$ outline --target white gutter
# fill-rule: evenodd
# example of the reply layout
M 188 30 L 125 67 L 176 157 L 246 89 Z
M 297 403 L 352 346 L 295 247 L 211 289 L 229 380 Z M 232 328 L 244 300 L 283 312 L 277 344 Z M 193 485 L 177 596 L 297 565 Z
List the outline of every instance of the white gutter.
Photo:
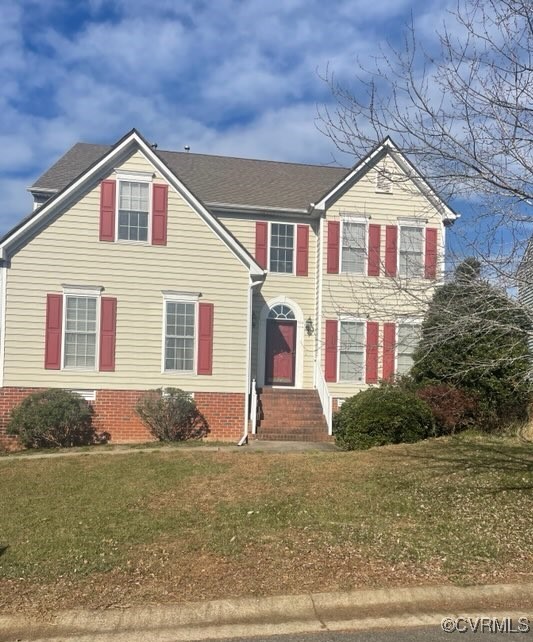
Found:
M 246 366 L 245 389 L 244 420 L 244 429 L 243 434 L 237 445 L 242 446 L 248 442 L 248 425 L 250 406 L 251 374 L 252 340 L 252 323 L 253 301 L 253 288 L 263 283 L 262 279 L 254 282 L 251 274 L 248 290 L 247 331 L 247 353 Z
M 288 214 L 309 214 L 309 208 L 289 208 L 270 206 L 261 206 L 241 204 L 235 204 L 215 202 L 206 202 L 206 205 L 211 208 L 216 210 L 241 211 L 245 214 L 249 213 L 251 214 L 259 212 Z

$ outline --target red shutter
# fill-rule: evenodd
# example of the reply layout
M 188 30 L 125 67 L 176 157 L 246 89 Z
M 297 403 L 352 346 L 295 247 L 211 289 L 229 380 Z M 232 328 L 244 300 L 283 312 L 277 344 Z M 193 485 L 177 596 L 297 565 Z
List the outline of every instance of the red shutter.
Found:
M 425 278 L 430 279 L 435 279 L 437 272 L 437 257 L 438 259 L 437 246 L 438 230 L 435 228 L 426 228 L 425 251 Z
M 327 274 L 335 274 L 339 273 L 340 238 L 340 222 L 336 221 L 329 221 L 328 224 L 327 257 Z
M 113 297 L 101 297 L 101 304 L 100 335 L 99 364 L 99 371 L 115 371 L 115 365 L 116 324 L 117 299 Z
M 211 303 L 199 303 L 198 346 L 197 375 L 211 375 L 213 362 L 213 333 L 214 305 Z
M 338 331 L 338 321 L 334 320 L 326 320 L 325 325 L 326 338 L 325 343 L 325 378 L 326 382 L 336 382 L 337 378 L 337 353 Z
M 63 296 L 59 294 L 47 294 L 46 321 L 45 346 L 45 369 L 61 369 L 61 364 L 62 321 L 62 312 Z
M 115 220 L 116 198 L 116 181 L 110 180 L 105 180 L 101 182 L 100 197 L 100 241 L 115 241 Z
M 296 259 L 296 276 L 308 276 L 308 257 L 309 235 L 309 225 L 297 225 Z
M 374 384 L 378 382 L 378 340 L 379 324 L 376 322 L 372 322 L 368 321 L 366 329 L 366 383 L 370 384 Z
M 383 380 L 389 380 L 393 378 L 395 371 L 396 331 L 396 327 L 395 323 L 384 323 L 383 330 Z
M 398 242 L 398 230 L 397 226 L 386 226 L 386 244 L 385 267 L 385 272 L 386 276 L 394 277 L 397 273 L 397 264 Z
M 268 235 L 268 222 L 256 222 L 256 241 L 255 258 L 260 267 L 266 270 L 267 266 Z
M 369 226 L 369 238 L 368 261 L 368 276 L 379 276 L 380 272 L 380 254 L 381 232 L 381 225 L 371 224 Z
M 152 245 L 167 245 L 167 229 L 168 193 L 168 186 L 161 184 L 153 184 L 152 213 Z

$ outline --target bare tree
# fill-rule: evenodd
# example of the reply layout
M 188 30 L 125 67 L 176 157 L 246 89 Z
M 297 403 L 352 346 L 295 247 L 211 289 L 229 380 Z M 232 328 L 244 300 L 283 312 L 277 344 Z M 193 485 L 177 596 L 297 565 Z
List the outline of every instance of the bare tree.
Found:
M 326 78 L 336 99 L 336 109 L 321 109 L 320 121 L 322 128 L 341 150 L 360 157 L 389 134 L 429 181 L 446 200 L 461 199 L 462 209 L 476 212 L 477 236 L 471 232 L 465 240 L 465 254 L 475 254 L 503 279 L 516 272 L 517 260 L 531 233 L 530 227 L 533 220 L 533 6 L 532 0 L 460 0 L 440 29 L 438 52 L 426 51 L 420 42 L 413 22 L 408 27 L 401 47 L 386 46 L 377 57 L 372 68 L 360 67 L 352 87 L 337 83 L 334 73 L 327 72 Z
M 533 318 L 533 248 L 529 250 L 530 260 L 518 270 L 533 231 L 533 0 L 459 0 L 438 31 L 438 45 L 435 51 L 424 47 L 413 19 L 407 28 L 401 46 L 385 45 L 368 68 L 360 65 L 351 86 L 338 82 L 333 70 L 324 75 L 336 100 L 333 108 L 322 107 L 318 125 L 335 143 L 338 149 L 360 159 L 389 135 L 446 202 L 458 203 L 466 221 L 457 263 L 466 256 L 476 256 L 490 281 L 508 292 L 517 286 L 526 293 L 524 310 Z M 432 292 L 425 283 L 395 279 L 387 282 L 385 291 L 370 284 L 363 287 L 354 282 L 351 310 L 375 305 L 375 314 L 382 314 L 387 300 L 409 309 L 416 302 L 423 311 Z M 446 327 L 449 339 L 473 325 L 490 333 L 505 316 L 487 312 L 483 293 L 480 289 L 479 314 L 463 319 L 452 317 Z M 454 257 L 448 256 L 448 265 L 453 269 Z M 480 369 L 495 365 L 479 362 Z M 434 341 L 444 341 L 447 337 L 440 335 Z

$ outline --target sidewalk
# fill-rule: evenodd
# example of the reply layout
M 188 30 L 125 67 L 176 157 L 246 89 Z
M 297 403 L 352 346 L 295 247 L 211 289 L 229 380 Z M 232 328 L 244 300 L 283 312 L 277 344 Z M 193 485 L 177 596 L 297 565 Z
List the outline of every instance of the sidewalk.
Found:
M 323 593 L 262 598 L 233 599 L 165 606 L 149 605 L 139 608 L 92 611 L 83 610 L 60 612 L 41 622 L 28 619 L 21 615 L 0 616 L 0 642 L 31 640 L 35 642 L 64 642 L 72 640 L 83 642 L 170 642 L 190 640 L 201 640 L 260 635 L 264 636 L 273 635 L 398 627 L 434 626 L 438 629 L 443 618 L 448 616 L 529 617 L 533 625 L 533 584 L 517 585 L 495 585 L 460 588 L 455 586 L 423 587 L 357 591 L 342 593 Z

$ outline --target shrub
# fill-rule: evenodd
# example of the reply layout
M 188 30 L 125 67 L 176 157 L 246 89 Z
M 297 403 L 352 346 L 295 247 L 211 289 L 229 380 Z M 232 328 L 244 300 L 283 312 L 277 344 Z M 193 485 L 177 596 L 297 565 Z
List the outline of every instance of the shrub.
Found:
M 477 427 L 485 431 L 495 430 L 526 419 L 530 395 L 530 383 L 528 379 L 531 368 L 528 340 L 531 330 L 530 319 L 524 308 L 502 290 L 480 277 L 480 264 L 471 258 L 458 266 L 454 280 L 436 289 L 421 329 L 421 338 L 414 355 L 414 364 L 410 374 L 418 385 L 445 384 L 472 394 L 478 401 Z
M 136 412 L 155 437 L 162 441 L 178 441 L 190 439 L 199 439 L 208 435 L 209 429 L 206 419 L 199 411 L 194 400 L 189 393 L 177 388 L 168 388 L 149 391 L 140 398 L 136 406 Z
M 428 404 L 432 412 L 435 423 L 437 434 L 442 435 L 447 435 L 476 426 L 476 422 L 479 417 L 480 410 L 477 397 L 473 394 L 446 384 L 430 384 L 419 388 L 416 392 L 417 396 Z
M 426 438 L 432 434 L 434 429 L 432 414 L 429 406 L 411 391 L 389 384 L 383 384 L 379 387 L 367 389 L 346 400 L 334 417 L 334 433 L 337 445 L 346 450 L 363 449 L 392 443 L 413 442 Z
M 45 391 L 34 393 L 26 397 L 11 413 L 7 428 L 7 434 L 17 436 L 23 445 L 29 448 L 68 447 L 95 443 L 96 435 L 92 426 L 92 408 L 83 398 L 76 394 L 62 389 L 50 389 Z

